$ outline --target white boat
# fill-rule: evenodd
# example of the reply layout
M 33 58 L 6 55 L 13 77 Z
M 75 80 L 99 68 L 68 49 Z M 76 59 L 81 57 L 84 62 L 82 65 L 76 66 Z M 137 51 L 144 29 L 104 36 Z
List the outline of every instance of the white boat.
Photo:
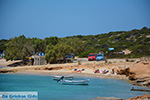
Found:
M 53 80 L 58 80 L 63 76 L 52 76 Z M 71 80 L 73 79 L 73 76 L 64 76 L 64 79 Z
M 85 80 L 61 80 L 62 84 L 75 85 L 88 85 L 89 81 L 89 79 Z

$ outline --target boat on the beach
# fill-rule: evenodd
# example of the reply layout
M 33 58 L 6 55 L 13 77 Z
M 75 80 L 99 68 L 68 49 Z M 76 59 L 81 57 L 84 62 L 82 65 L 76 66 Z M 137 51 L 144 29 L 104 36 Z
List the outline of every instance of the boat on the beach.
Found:
M 58 80 L 63 76 L 59 76 L 55 75 L 56 76 L 52 76 L 53 80 Z M 64 79 L 71 80 L 73 79 L 73 76 L 64 76 L 63 75 Z
M 61 80 L 62 84 L 73 85 L 88 85 L 89 81 L 89 79 L 85 80 Z

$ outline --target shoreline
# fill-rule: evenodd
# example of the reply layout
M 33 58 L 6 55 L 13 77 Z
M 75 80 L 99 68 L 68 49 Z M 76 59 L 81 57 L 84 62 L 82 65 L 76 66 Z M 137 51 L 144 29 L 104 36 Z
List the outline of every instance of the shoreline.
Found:
M 123 80 L 128 83 L 130 84 L 131 83 L 127 80 L 129 79 L 117 78 L 116 76 L 114 77 L 108 77 L 107 75 L 103 75 L 95 74 L 97 75 L 93 74 L 78 73 L 66 72 L 51 71 L 39 71 L 33 70 L 30 70 L 26 71 L 21 71 L 14 73 L 4 73 L 7 74 L 22 75 L 35 75 L 46 76 L 50 76 L 50 77 L 54 75 L 71 75 L 79 77 L 92 78 L 108 79 L 112 79 Z M 103 97 L 99 96 L 95 98 L 91 98 L 90 100 L 125 100 L 127 99 L 122 98 L 108 97 Z M 127 100 L 135 100 L 138 98 L 149 98 L 150 96 L 150 94 L 146 94 L 142 95 L 138 95 L 135 97 L 131 97 Z M 122 75 L 118 75 L 118 77 L 120 76 Z
M 31 72 L 33 73 L 30 72 L 29 74 L 29 71 L 25 71 L 27 72 L 23 72 L 11 73 L 5 73 L 7 74 L 22 75 L 33 75 L 48 76 L 52 76 L 53 74 L 54 73 L 49 73 L 51 74 L 47 73 L 43 74 L 41 73 L 40 75 L 40 72 L 35 73 Z M 125 100 L 127 99 L 121 98 L 118 97 L 118 98 L 111 96 L 113 97 L 103 97 L 99 96 L 94 98 L 88 99 L 91 100 Z M 92 75 L 89 75 L 76 73 L 74 75 L 78 77 L 80 77 L 85 78 L 83 77 L 87 78 L 91 78 L 89 79 L 94 78 L 100 78 L 101 79 L 102 78 L 103 80 L 103 77 L 96 77 Z M 128 100 L 137 100 L 137 98 L 149 98 L 150 96 L 150 94 L 146 94 L 142 95 L 138 95 L 134 97 L 130 97 Z M 63 75 L 67 75 L 70 73 L 63 73 Z M 123 80 L 128 83 L 130 84 L 127 80 L 121 79 L 122 80 Z M 112 79 L 111 77 L 110 79 Z M 119 78 L 118 80 L 120 80 Z M 62 76 L 62 73 L 61 74 Z
M 61 75 L 65 75 L 63 76 L 68 75 L 79 76 L 84 77 L 88 76 L 89 77 L 101 78 L 110 79 L 118 79 L 123 80 L 127 80 L 129 79 L 125 76 L 119 75 L 106 75 L 94 74 L 82 73 L 78 73 L 66 72 L 62 72 L 52 71 L 54 72 L 46 71 L 41 72 L 43 71 L 36 72 L 38 71 L 32 71 L 34 70 L 30 71 L 25 71 L 13 73 L 7 73 L 10 74 L 16 74 L 31 75 L 37 75 L 46 76 Z
M 95 73 L 97 74 L 91 73 L 81 73 L 66 71 L 68 72 L 63 72 L 55 70 L 55 71 L 40 70 L 27 70 L 25 71 L 19 71 L 15 72 L 1 73 L 0 74 L 14 74 L 29 75 L 36 75 L 47 76 L 60 75 L 64 76 L 62 75 L 66 76 L 64 75 L 68 76 L 66 75 L 71 75 L 75 76 L 78 75 L 76 76 L 86 77 L 86 76 L 98 78 L 113 79 L 127 80 L 128 82 L 128 77 L 127 77 L 124 75 L 105 75 L 99 74 Z
M 121 79 L 126 79 L 126 80 L 129 78 L 124 75 L 110 74 L 110 72 L 106 74 L 94 73 L 95 70 L 98 69 L 102 70 L 107 69 L 112 70 L 108 67 L 99 67 L 101 68 L 93 67 L 94 66 L 90 67 L 88 67 L 92 65 L 91 64 L 89 65 L 81 65 L 81 66 L 76 63 L 72 63 L 74 64 L 60 64 L 46 65 L 30 66 L 26 66 L 10 67 L 5 67 L 1 69 L 0 70 L 1 73 L 11 73 L 9 74 L 14 73 L 12 74 L 18 73 L 27 74 L 44 75 L 53 75 L 51 74 L 56 75 L 73 75 L 88 76 L 97 77 L 104 78 Z M 80 70 L 83 69 L 85 69 L 85 71 L 79 72 L 72 71 L 75 69 L 76 69 L 76 68 Z
M 150 62 L 141 61 L 131 62 L 122 62 L 106 63 L 103 61 L 98 62 L 94 61 L 90 62 L 81 62 L 81 64 L 75 63 L 56 64 L 41 65 L 25 66 L 10 67 L 6 67 L 7 64 L 8 65 L 18 62 L 19 61 L 8 61 L 7 63 L 5 59 L 0 59 L 0 66 L 6 65 L 4 67 L 0 69 L 0 73 L 24 73 L 42 75 L 40 74 L 47 75 L 53 75 L 51 74 L 58 75 L 79 75 L 84 76 L 86 75 L 96 77 L 105 78 L 120 79 L 124 79 L 129 80 L 131 84 L 145 86 L 149 86 L 150 82 Z M 102 73 L 100 72 L 105 72 L 103 71 L 109 71 L 106 73 Z M 111 72 L 114 70 L 114 73 Z M 97 71 L 98 69 L 98 73 Z

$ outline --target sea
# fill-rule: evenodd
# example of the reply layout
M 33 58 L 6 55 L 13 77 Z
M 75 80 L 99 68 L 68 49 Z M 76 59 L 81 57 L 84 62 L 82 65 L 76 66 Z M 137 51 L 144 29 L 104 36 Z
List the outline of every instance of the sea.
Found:
M 112 97 L 130 99 L 128 98 L 133 97 L 147 93 L 148 92 L 134 91 L 130 91 L 130 90 L 132 87 L 140 89 L 149 89 L 146 87 L 134 86 L 126 81 L 128 80 L 111 79 L 97 78 L 90 76 L 83 76 L 75 75 L 74 77 L 75 80 L 79 80 L 90 79 L 90 81 L 88 85 L 65 85 L 60 82 L 53 80 L 51 75 L 41 75 L 23 74 L 0 74 L 0 92 L 7 92 L 5 91 L 12 92 L 27 92 L 25 91 L 33 92 L 37 92 L 38 94 L 38 100 L 89 100 L 93 98 L 97 98 L 98 96 L 107 97 Z

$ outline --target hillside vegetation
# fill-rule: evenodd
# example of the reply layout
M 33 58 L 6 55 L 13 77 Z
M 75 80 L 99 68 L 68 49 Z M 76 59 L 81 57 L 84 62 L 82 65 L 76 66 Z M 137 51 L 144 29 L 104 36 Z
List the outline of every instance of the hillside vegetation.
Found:
M 121 51 L 127 49 L 132 51 L 131 54 L 125 56 L 119 55 L 116 56 L 119 57 L 135 57 L 150 56 L 150 28 L 143 27 L 143 28 L 139 30 L 135 29 L 130 31 L 123 31 L 111 32 L 103 34 L 93 35 L 84 36 L 80 35 L 76 36 L 68 37 L 65 38 L 74 38 L 72 39 L 78 38 L 82 40 L 86 45 L 85 47 L 85 51 L 84 52 L 79 55 L 81 56 L 85 56 L 90 52 L 96 52 L 103 51 L 104 53 L 108 52 L 109 54 L 108 48 L 115 48 L 114 52 L 115 51 Z
M 9 39 L 10 40 L 0 40 L 0 52 L 1 52 L 6 49 L 6 58 L 7 60 L 11 60 L 19 58 L 24 59 L 26 55 L 30 56 L 37 53 L 42 52 L 46 53 L 46 58 L 48 62 L 64 57 L 67 53 L 73 52 L 76 55 L 80 57 L 87 57 L 89 53 L 98 53 L 99 51 L 103 51 L 105 55 L 108 55 L 108 58 L 120 57 L 118 58 L 125 57 L 132 58 L 137 57 L 150 56 L 150 28 L 144 27 L 143 28 L 139 30 L 135 29 L 130 31 L 123 31 L 111 32 L 103 34 L 94 35 L 82 36 L 83 35 L 64 37 L 65 38 L 52 37 L 48 37 L 44 39 L 32 38 L 27 38 L 23 35 Z M 114 48 L 114 52 L 117 52 L 128 49 L 132 52 L 128 55 L 109 55 L 111 51 L 108 51 L 108 48 Z M 65 50 L 62 49 L 63 46 Z

